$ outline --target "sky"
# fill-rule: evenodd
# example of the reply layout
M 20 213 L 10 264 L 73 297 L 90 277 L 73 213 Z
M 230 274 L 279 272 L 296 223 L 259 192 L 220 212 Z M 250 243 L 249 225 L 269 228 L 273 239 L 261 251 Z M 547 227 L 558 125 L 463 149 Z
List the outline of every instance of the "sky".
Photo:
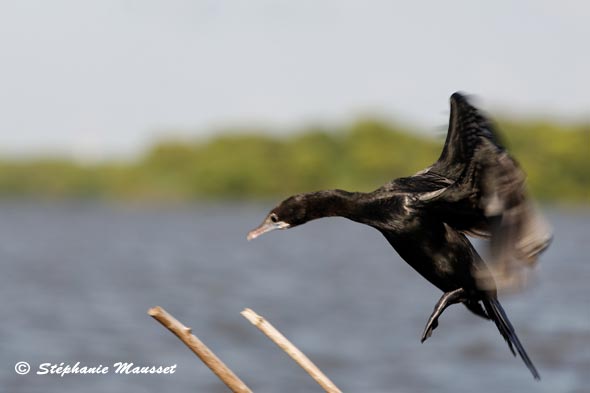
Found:
M 478 105 L 493 113 L 551 117 L 569 120 L 590 119 L 590 3 L 567 1 L 428 1 L 420 2 L 319 0 L 277 1 L 179 1 L 146 1 L 104 0 L 96 1 L 0 1 L 0 155 L 14 156 L 56 152 L 80 159 L 98 159 L 136 154 L 164 135 L 202 136 L 227 127 L 262 125 L 283 132 L 316 123 L 339 124 L 372 113 L 434 132 L 447 124 L 448 96 L 457 89 L 476 95 Z

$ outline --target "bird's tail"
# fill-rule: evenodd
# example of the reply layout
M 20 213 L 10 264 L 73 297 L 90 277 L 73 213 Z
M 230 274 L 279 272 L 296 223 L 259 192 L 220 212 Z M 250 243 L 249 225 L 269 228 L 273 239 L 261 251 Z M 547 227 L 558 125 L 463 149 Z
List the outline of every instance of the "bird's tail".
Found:
M 513 327 L 499 301 L 493 297 L 482 301 L 488 315 L 495 323 L 499 331 L 506 341 L 513 355 L 516 356 L 516 352 L 517 352 L 533 375 L 535 379 L 540 380 L 540 375 L 532 362 L 517 336 Z

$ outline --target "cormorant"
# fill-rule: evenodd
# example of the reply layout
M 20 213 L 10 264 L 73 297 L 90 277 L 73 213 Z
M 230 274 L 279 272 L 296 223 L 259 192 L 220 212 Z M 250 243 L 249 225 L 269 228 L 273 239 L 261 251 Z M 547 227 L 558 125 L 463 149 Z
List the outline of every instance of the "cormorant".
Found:
M 409 177 L 396 179 L 369 193 L 330 190 L 299 194 L 288 198 L 271 210 L 261 225 L 248 234 L 248 241 L 272 230 L 291 228 L 322 217 L 341 216 L 373 227 L 382 233 L 391 245 L 407 263 L 444 293 L 436 304 L 420 340 L 424 342 L 438 325 L 438 318 L 449 305 L 462 303 L 476 315 L 493 321 L 514 355 L 518 353 L 535 378 L 541 378 L 518 338 L 496 295 L 496 288 L 510 286 L 520 282 L 525 268 L 533 265 L 539 255 L 550 243 L 551 233 L 541 217 L 535 210 L 526 192 L 523 172 L 501 144 L 492 124 L 460 93 L 454 93 L 450 98 L 451 109 L 449 125 L 445 143 L 440 157 L 432 166 Z M 465 235 L 490 239 L 492 264 L 487 267 Z

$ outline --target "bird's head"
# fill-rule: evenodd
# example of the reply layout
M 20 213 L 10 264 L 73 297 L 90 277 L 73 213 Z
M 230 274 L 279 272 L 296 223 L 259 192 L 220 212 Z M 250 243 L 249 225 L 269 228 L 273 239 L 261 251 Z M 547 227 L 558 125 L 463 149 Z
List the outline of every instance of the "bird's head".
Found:
M 310 220 L 307 207 L 307 199 L 302 195 L 298 195 L 287 198 L 277 206 L 270 211 L 264 220 L 261 225 L 249 232 L 247 236 L 247 240 L 252 240 L 265 233 L 278 229 L 288 229 L 302 224 Z

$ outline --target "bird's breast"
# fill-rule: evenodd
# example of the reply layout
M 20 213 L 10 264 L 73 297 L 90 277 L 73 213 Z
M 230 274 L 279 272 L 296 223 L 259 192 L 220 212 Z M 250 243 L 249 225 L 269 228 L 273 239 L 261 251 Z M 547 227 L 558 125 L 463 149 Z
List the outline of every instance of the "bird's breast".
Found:
M 447 228 L 444 223 L 427 220 L 422 220 L 418 217 L 408 218 L 395 231 L 382 231 L 386 238 L 402 258 L 411 266 L 429 281 L 442 290 L 447 291 L 462 287 L 471 288 L 474 282 L 470 271 L 474 260 L 474 254 L 467 240 L 462 235 Z

